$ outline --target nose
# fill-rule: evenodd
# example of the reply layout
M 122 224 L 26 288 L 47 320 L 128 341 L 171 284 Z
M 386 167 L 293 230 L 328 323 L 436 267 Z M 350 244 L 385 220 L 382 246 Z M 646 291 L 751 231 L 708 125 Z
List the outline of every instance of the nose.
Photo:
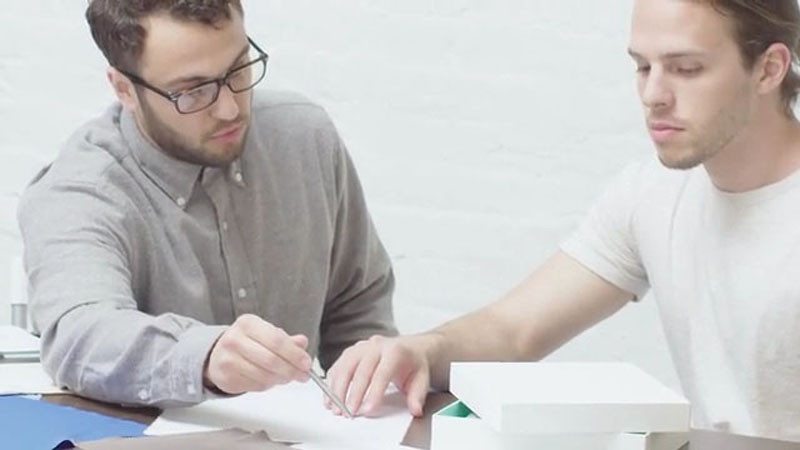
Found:
M 662 72 L 653 68 L 650 72 L 642 76 L 640 80 L 640 98 L 645 107 L 652 109 L 663 109 L 672 105 L 674 101 L 674 97 L 670 87 Z
M 231 121 L 238 117 L 240 112 L 240 107 L 237 101 L 235 92 L 234 94 L 227 85 L 223 85 L 220 90 L 217 100 L 213 106 L 211 112 L 214 117 L 222 121 Z

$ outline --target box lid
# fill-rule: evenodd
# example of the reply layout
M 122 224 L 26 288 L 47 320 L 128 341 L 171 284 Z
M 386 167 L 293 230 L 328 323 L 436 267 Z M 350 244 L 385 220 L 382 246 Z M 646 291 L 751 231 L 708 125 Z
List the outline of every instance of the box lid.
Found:
M 599 433 L 622 432 L 683 432 L 689 429 L 690 409 L 688 401 L 634 365 L 616 362 L 602 363 L 572 363 L 552 362 L 530 363 L 465 362 L 451 364 L 450 391 L 495 430 L 502 433 Z

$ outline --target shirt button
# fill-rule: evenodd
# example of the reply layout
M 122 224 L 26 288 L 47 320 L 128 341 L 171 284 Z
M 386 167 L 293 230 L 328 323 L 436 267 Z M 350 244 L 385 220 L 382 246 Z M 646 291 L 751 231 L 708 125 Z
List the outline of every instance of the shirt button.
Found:
M 227 221 L 223 221 L 222 223 L 222 227 L 223 231 L 227 231 L 228 229 L 228 225 Z
M 183 207 L 186 205 L 186 200 L 182 197 L 178 197 L 176 200 L 177 205 L 182 208 Z
M 242 288 L 241 287 L 238 291 L 238 296 L 240 299 L 244 299 L 247 295 L 247 293 L 246 289 Z
M 147 392 L 144 388 L 137 393 L 139 399 L 143 401 L 147 400 L 148 396 Z
M 190 395 L 194 395 L 196 392 L 196 390 L 194 386 L 190 384 L 188 385 L 187 386 L 187 393 Z
M 241 183 L 243 180 L 243 176 L 241 172 L 236 172 L 234 176 L 234 179 L 237 181 L 235 182 Z

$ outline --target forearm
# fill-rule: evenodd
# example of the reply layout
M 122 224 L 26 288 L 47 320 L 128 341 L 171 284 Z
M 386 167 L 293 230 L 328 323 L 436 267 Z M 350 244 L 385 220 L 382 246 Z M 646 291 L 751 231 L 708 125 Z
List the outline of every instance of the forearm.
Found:
M 454 361 L 503 361 L 540 360 L 589 327 L 614 313 L 627 303 L 632 295 L 602 279 L 565 254 L 558 252 L 501 299 L 483 308 L 447 323 L 429 333 L 428 347 L 432 386 L 445 390 L 448 384 L 450 363 Z
M 43 365 L 59 385 L 66 386 L 77 393 L 104 401 L 127 404 L 155 405 L 160 407 L 193 404 L 204 400 L 209 394 L 203 387 L 203 368 L 208 352 L 224 328 L 207 326 L 190 319 L 169 314 L 154 317 L 135 310 L 103 308 L 98 305 L 88 305 L 73 309 L 44 330 L 42 335 Z
M 418 336 L 424 346 L 430 364 L 431 386 L 438 390 L 447 390 L 449 383 L 449 374 L 450 364 L 455 361 L 511 361 L 523 359 L 518 345 L 513 345 L 513 327 L 498 318 L 490 305 L 455 320 L 446 323 L 429 332 Z

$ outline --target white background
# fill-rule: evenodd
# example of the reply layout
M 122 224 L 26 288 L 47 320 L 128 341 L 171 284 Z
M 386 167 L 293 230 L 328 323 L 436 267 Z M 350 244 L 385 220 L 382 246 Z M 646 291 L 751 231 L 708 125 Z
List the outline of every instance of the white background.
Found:
M 398 282 L 395 300 L 397 322 L 404 333 L 423 330 L 488 302 L 502 294 L 548 256 L 576 225 L 608 180 L 630 161 L 648 157 L 652 151 L 635 93 L 633 65 L 626 54 L 631 1 L 544 0 L 245 0 L 248 32 L 271 56 L 267 79 L 259 87 L 299 90 L 325 107 L 336 122 L 357 165 L 376 224 L 394 262 Z M 8 322 L 9 265 L 22 250 L 14 216 L 18 195 L 36 169 L 55 156 L 62 142 L 80 124 L 99 114 L 113 98 L 104 76 L 105 62 L 92 41 L 83 16 L 86 0 L 30 0 L 4 2 L 0 16 L 0 273 L 0 323 Z M 653 300 L 649 298 L 632 305 L 554 354 L 556 360 L 630 360 L 673 386 L 677 386 Z

